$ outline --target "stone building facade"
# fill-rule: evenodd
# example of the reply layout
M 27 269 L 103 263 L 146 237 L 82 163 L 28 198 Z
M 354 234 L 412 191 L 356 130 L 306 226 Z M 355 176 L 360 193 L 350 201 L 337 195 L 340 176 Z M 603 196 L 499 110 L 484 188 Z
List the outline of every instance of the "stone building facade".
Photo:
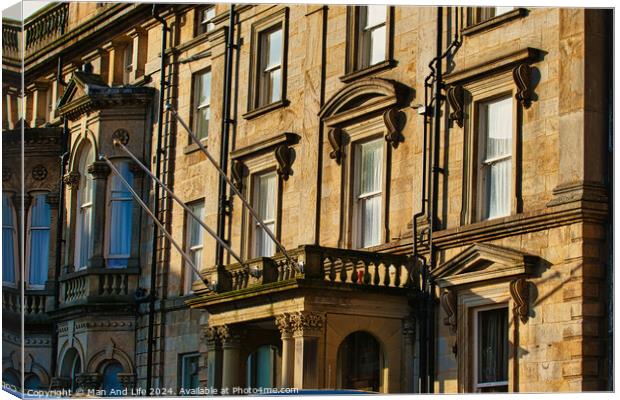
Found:
M 224 390 L 238 388 L 355 389 L 386 393 L 516 391 L 523 392 L 608 390 L 611 386 L 611 203 L 611 11 L 590 9 L 284 5 L 237 5 L 232 12 L 229 4 L 164 5 L 68 2 L 52 4 L 20 24 L 3 20 L 3 382 L 17 386 L 23 370 L 27 388 L 96 390 L 161 388 L 152 394 L 191 394 L 196 388 Z M 234 252 L 222 251 L 191 214 L 222 236 Z M 225 184 L 202 150 L 206 149 L 225 170 L 235 189 Z M 156 215 L 164 230 L 157 228 L 123 181 Z M 281 245 L 276 245 L 242 201 L 246 199 Z M 188 209 L 152 181 L 150 173 L 156 175 Z M 25 87 L 21 96 L 19 57 L 24 56 Z M 26 315 L 23 338 L 17 321 L 20 311 Z M 24 168 L 20 168 L 20 145 L 24 145 Z M 42 212 L 44 225 L 32 222 Z M 186 123 L 200 144 L 189 138 Z

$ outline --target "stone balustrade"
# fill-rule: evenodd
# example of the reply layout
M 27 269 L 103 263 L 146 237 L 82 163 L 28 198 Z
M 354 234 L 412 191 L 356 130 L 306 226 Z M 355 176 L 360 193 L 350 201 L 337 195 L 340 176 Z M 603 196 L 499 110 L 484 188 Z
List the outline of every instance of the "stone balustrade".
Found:
M 137 287 L 139 272 L 137 268 L 116 269 L 98 268 L 92 268 L 70 273 L 60 277 L 60 283 L 61 287 L 60 294 L 60 308 L 77 304 L 81 304 L 95 301 L 114 302 L 123 302 L 132 301 L 134 292 Z
M 26 54 L 32 53 L 64 34 L 68 26 L 69 18 L 69 2 L 62 2 L 54 5 L 32 19 L 26 20 L 25 26 L 25 48 Z
M 25 316 L 44 315 L 46 311 L 46 298 L 49 294 L 44 291 L 34 290 L 26 290 L 24 294 L 24 306 L 23 308 Z M 5 286 L 2 291 L 2 295 L 3 311 L 7 312 L 18 313 L 18 314 L 22 312 L 22 303 L 21 294 L 19 289 Z

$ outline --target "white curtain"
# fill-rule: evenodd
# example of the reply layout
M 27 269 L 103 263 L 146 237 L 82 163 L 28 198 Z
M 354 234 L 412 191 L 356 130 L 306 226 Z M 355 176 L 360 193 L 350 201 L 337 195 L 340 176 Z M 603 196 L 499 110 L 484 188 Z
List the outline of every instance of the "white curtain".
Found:
M 361 234 L 360 247 L 366 247 L 376 245 L 380 243 L 381 221 L 383 149 L 383 140 L 376 140 L 361 145 L 360 154 L 360 171 L 359 182 L 360 188 L 358 197 L 359 201 L 361 225 Z
M 206 138 L 208 135 L 208 127 L 210 116 L 211 79 L 211 72 L 207 71 L 197 76 L 195 80 L 195 89 L 196 97 L 195 101 L 196 107 L 195 124 L 195 128 L 198 138 Z
M 110 215 L 109 248 L 107 263 L 107 267 L 119 268 L 126 267 L 131 250 L 132 214 L 133 203 L 131 194 L 121 180 L 116 174 L 111 174 L 111 181 L 109 211 Z M 129 163 L 125 161 L 118 163 L 117 167 L 123 178 L 131 185 L 133 184 L 133 175 L 129 168 Z
M 263 223 L 273 232 L 275 227 L 276 184 L 276 174 L 272 172 L 267 174 L 261 175 L 257 177 L 255 183 L 256 187 L 255 198 L 257 203 L 256 210 Z M 259 257 L 259 256 L 270 257 L 275 253 L 275 244 L 259 224 L 255 221 L 255 252 L 254 256 Z
M 509 215 L 511 202 L 512 163 L 511 159 L 512 145 L 512 99 L 510 97 L 482 104 L 481 111 L 481 121 L 485 135 L 482 141 L 484 158 L 482 162 L 483 173 L 486 186 L 484 199 L 486 206 L 483 215 L 488 219 Z
M 37 194 L 34 198 L 30 213 L 30 228 L 29 233 L 30 237 L 29 268 L 29 283 L 32 285 L 44 285 L 47 278 L 49 255 L 50 232 L 51 214 L 50 207 L 46 200 L 46 194 Z
M 15 238 L 16 234 L 13 215 L 14 215 L 14 208 L 9 194 L 3 192 L 2 197 L 2 222 L 3 226 L 2 247 L 2 276 L 3 282 L 15 283 Z
M 508 380 L 508 359 L 507 308 L 504 308 L 485 311 L 480 311 L 478 314 L 478 383 L 482 383 L 503 382 Z

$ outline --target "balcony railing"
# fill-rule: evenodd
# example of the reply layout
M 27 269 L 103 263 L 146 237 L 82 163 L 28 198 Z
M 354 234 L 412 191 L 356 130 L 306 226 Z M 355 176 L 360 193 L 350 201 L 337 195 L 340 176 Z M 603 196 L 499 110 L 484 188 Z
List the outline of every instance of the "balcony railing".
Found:
M 60 308 L 77 304 L 85 304 L 91 302 L 118 303 L 124 303 L 131 302 L 138 283 L 138 276 L 139 272 L 137 268 L 125 269 L 112 269 L 99 268 L 95 269 L 88 269 L 67 274 L 60 278 Z
M 26 21 L 25 26 L 25 47 L 26 53 L 30 53 L 46 44 L 51 42 L 64 34 L 67 28 L 69 20 L 69 2 L 58 3 L 45 10 L 40 14 L 31 19 Z
M 46 311 L 46 298 L 48 293 L 40 291 L 30 290 L 26 290 L 24 294 L 24 314 L 26 317 L 44 315 Z M 20 290 L 15 288 L 7 287 L 3 287 L 2 295 L 3 311 L 19 314 L 22 312 L 22 302 Z
M 336 285 L 340 284 L 384 288 L 409 288 L 416 289 L 420 287 L 421 278 L 419 269 L 411 262 L 407 256 L 401 255 L 314 246 L 301 246 L 289 252 L 290 257 L 297 262 L 303 264 L 303 273 L 297 273 L 284 256 L 279 254 L 272 258 L 259 258 L 248 261 L 247 266 L 236 264 L 227 266 L 220 291 L 239 290 L 261 285 L 298 279 L 311 279 L 325 281 Z M 195 285 L 195 291 L 200 291 L 199 287 Z M 212 282 L 207 273 L 206 278 Z
M 3 58 L 8 58 L 18 60 L 21 42 L 22 34 L 22 26 L 18 23 L 14 23 L 11 21 L 3 20 L 2 31 L 2 36 Z

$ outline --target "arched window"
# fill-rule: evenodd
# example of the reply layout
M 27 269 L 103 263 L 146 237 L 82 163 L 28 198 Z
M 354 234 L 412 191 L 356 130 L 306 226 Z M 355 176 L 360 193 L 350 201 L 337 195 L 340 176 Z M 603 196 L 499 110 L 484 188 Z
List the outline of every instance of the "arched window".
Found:
M 3 283 L 16 284 L 16 266 L 17 240 L 16 221 L 15 210 L 9 193 L 3 191 L 2 198 L 2 221 L 3 231 L 2 244 L 3 248 L 2 265 L 2 275 Z
M 126 267 L 131 252 L 132 214 L 133 203 L 131 193 L 121 180 L 117 174 L 111 173 L 109 180 L 108 208 L 107 213 L 109 217 L 108 224 L 108 244 L 107 267 L 118 268 Z M 133 173 L 131 172 L 129 162 L 122 161 L 115 164 L 124 179 L 131 185 L 133 184 Z
M 108 363 L 103 370 L 102 389 L 107 396 L 120 396 L 123 387 L 118 378 L 118 373 L 123 373 L 123 368 L 121 364 L 117 361 L 113 361 Z
M 263 345 L 248 356 L 247 365 L 247 386 L 253 388 L 273 388 L 277 386 L 276 381 L 276 369 L 279 364 L 277 358 L 277 349 L 275 346 L 267 345 Z
M 28 280 L 29 286 L 42 288 L 47 279 L 50 241 L 50 234 L 51 212 L 50 207 L 46 200 L 48 194 L 42 193 L 34 194 L 29 216 L 29 228 L 28 232 L 29 250 L 28 256 L 29 264 L 29 269 Z
M 16 390 L 21 388 L 20 372 L 12 368 L 6 368 L 2 373 L 2 380 L 3 386 L 5 385 L 12 389 Z
M 40 378 L 36 375 L 35 374 L 31 374 L 31 375 L 26 376 L 24 382 L 24 388 L 26 391 L 31 390 L 38 390 L 43 389 L 42 387 Z
M 352 389 L 376 392 L 380 392 L 381 388 L 381 378 L 382 364 L 381 345 L 371 334 L 361 331 L 357 331 L 347 336 L 340 346 L 338 353 L 339 375 L 339 386 L 343 389 Z
M 77 195 L 77 211 L 75 246 L 76 246 L 75 257 L 75 265 L 76 269 L 84 269 L 88 264 L 89 259 L 92 254 L 92 220 L 93 180 L 87 170 L 88 165 L 94 161 L 94 150 L 91 144 L 86 144 L 82 150 L 78 165 L 78 171 L 80 175 L 79 189 Z

